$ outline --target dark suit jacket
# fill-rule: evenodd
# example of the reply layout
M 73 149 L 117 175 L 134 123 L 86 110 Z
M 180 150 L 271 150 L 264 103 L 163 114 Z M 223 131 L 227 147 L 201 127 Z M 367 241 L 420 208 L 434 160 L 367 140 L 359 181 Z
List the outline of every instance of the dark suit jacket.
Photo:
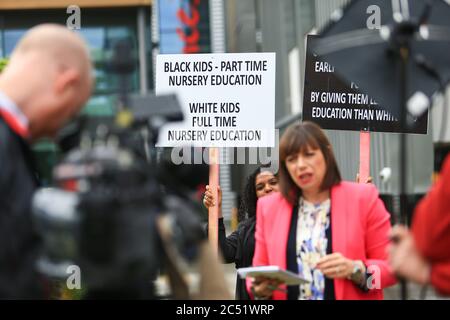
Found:
M 41 282 L 35 268 L 40 243 L 33 228 L 31 216 L 31 203 L 33 194 L 37 187 L 38 183 L 33 166 L 32 154 L 28 144 L 7 125 L 0 116 L 0 299 L 27 299 L 42 298 Z

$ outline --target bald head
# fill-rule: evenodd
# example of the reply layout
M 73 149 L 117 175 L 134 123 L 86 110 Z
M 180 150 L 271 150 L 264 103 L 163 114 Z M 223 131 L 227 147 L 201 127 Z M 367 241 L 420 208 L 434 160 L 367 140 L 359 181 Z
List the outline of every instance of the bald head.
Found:
M 54 136 L 60 128 L 78 112 L 90 96 L 92 85 L 92 70 L 88 47 L 82 38 L 77 34 L 62 26 L 54 24 L 43 24 L 30 29 L 18 43 L 12 54 L 8 65 L 0 79 L 0 89 L 12 99 L 29 119 L 30 132 L 34 139 L 46 136 Z
M 63 26 L 55 24 L 42 24 L 29 30 L 17 45 L 12 55 L 12 58 L 17 55 L 38 54 L 43 59 L 47 58 L 62 67 L 74 67 L 82 72 L 85 77 L 91 77 L 91 66 L 88 48 L 83 40 L 79 35 Z

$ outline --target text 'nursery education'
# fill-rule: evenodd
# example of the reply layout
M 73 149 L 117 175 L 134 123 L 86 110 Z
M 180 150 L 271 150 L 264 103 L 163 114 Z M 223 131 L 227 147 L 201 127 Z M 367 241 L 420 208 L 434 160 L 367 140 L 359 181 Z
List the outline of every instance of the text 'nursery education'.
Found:
M 263 77 L 262 72 L 266 72 L 268 67 L 266 60 L 244 60 L 240 61 L 220 61 L 217 66 L 211 61 L 196 61 L 164 62 L 164 72 L 177 73 L 168 77 L 169 86 L 242 86 L 248 86 L 261 85 L 263 81 Z M 200 74 L 183 74 L 183 73 L 197 72 Z M 217 74 L 205 74 L 205 73 L 217 72 Z M 236 73 L 230 73 L 231 72 L 238 72 Z

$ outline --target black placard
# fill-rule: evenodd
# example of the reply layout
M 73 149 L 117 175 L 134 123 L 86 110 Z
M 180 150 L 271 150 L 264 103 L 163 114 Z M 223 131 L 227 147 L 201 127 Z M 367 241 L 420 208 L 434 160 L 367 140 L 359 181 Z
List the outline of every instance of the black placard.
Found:
M 353 83 L 348 83 L 341 79 L 335 72 L 333 67 L 327 63 L 322 61 L 316 56 L 312 54 L 307 49 L 305 76 L 304 96 L 303 105 L 303 120 L 313 121 L 325 129 L 381 132 L 385 132 L 427 134 L 428 124 L 428 111 L 419 118 L 413 120 L 413 125 L 402 131 L 399 121 L 388 111 L 400 106 L 386 106 L 385 108 L 377 104 L 376 100 L 363 93 L 358 90 L 357 84 Z M 309 35 L 307 41 L 307 46 L 311 46 L 313 42 L 318 37 Z M 351 55 L 347 58 L 352 59 Z

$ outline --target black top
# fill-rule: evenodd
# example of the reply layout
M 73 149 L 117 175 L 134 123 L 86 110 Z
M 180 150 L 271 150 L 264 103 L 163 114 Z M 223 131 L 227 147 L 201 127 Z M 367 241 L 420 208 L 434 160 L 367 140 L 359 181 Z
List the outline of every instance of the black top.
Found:
M 220 249 L 225 263 L 235 263 L 236 269 L 239 268 L 250 267 L 252 264 L 255 246 L 255 236 L 256 218 L 252 217 L 244 221 L 239 224 L 237 230 L 232 233 L 227 237 L 226 236 L 225 228 L 223 218 L 219 218 L 218 229 L 218 240 Z M 236 283 L 236 289 L 235 298 L 239 300 L 251 300 L 246 289 L 246 285 L 245 280 L 237 276 Z
M 298 272 L 298 268 L 296 256 L 297 255 L 296 240 L 297 236 L 298 204 L 293 209 L 292 217 L 289 232 L 287 248 L 287 269 L 297 274 Z M 334 283 L 333 279 L 325 277 L 324 300 L 335 300 L 335 296 Z M 330 222 L 329 226 L 326 230 L 327 244 L 327 248 L 326 253 L 331 255 L 332 251 L 332 241 L 328 241 L 332 239 L 331 232 L 331 210 L 330 212 Z M 298 286 L 288 286 L 288 300 L 297 300 L 300 293 Z
M 16 299 L 43 298 L 40 281 L 35 268 L 38 252 L 39 240 L 32 227 L 31 210 L 32 195 L 38 186 L 38 182 L 35 173 L 31 151 L 27 143 L 8 126 L 0 116 L 0 161 L 1 165 L 0 176 L 0 299 Z

